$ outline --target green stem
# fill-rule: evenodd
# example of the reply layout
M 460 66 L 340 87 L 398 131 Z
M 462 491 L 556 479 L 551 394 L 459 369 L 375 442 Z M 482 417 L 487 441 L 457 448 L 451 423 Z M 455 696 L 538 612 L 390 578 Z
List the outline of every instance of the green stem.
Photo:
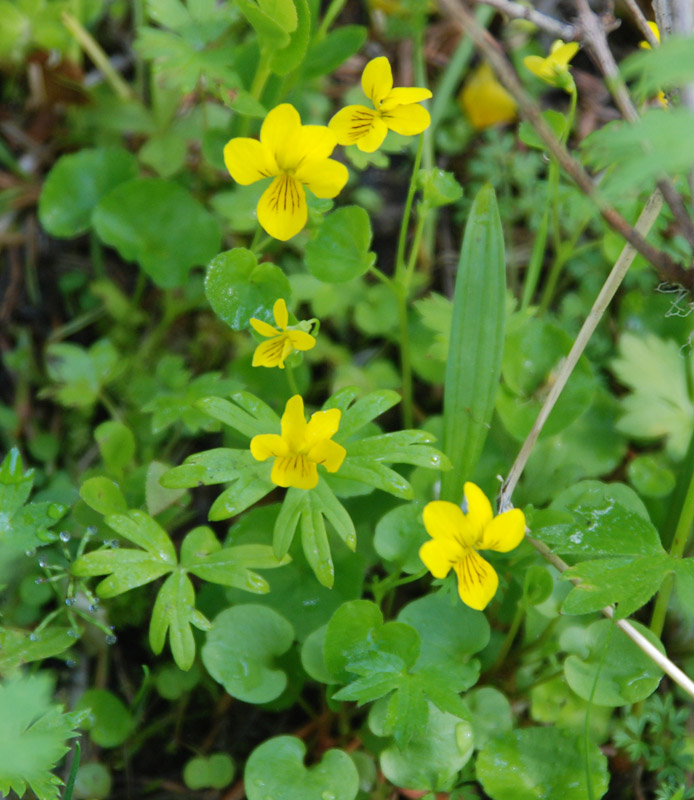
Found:
M 690 481 L 679 518 L 674 537 L 669 553 L 674 558 L 681 558 L 683 554 L 694 523 L 694 469 L 691 469 Z M 661 636 L 674 583 L 674 575 L 668 575 L 658 593 L 649 629 L 659 638 Z
M 513 619 L 491 671 L 495 672 L 501 667 L 515 639 L 526 612 L 525 607 L 520 603 L 517 608 Z
M 399 282 L 406 267 L 405 260 L 405 250 L 410 218 L 414 197 L 416 190 L 417 177 L 422 157 L 424 141 L 423 134 L 420 134 L 419 141 L 414 163 L 402 219 L 398 241 L 395 270 L 395 281 Z
M 403 277 L 403 285 L 406 297 L 408 293 L 417 262 L 420 251 L 422 236 L 425 229 L 425 225 L 428 214 L 420 213 L 418 217 L 408 262 L 405 273 Z
M 392 280 L 386 275 L 377 267 L 372 265 L 367 271 L 375 277 L 385 285 L 392 289 L 394 285 Z
M 300 394 L 296 381 L 295 375 L 292 367 L 285 363 L 285 370 L 288 383 L 292 395 L 296 395 Z
M 254 99 L 260 102 L 261 97 L 271 73 L 269 65 L 270 53 L 267 49 L 262 49 L 258 65 L 254 79 L 250 89 L 250 93 Z M 239 127 L 239 137 L 247 137 L 254 119 L 248 116 L 244 116 Z
M 346 0 L 332 0 L 325 13 L 318 28 L 314 37 L 314 43 L 321 41 L 325 37 L 330 26 L 345 5 Z
M 413 426 L 413 389 L 410 342 L 408 323 L 407 293 L 403 285 L 398 285 L 396 294 L 398 305 L 398 313 L 400 340 L 400 355 L 402 382 L 403 410 L 403 427 L 410 430 Z
M 529 264 L 525 276 L 521 304 L 521 311 L 527 309 L 531 302 L 536 290 L 545 253 L 549 221 L 549 208 L 546 207 L 534 242 Z

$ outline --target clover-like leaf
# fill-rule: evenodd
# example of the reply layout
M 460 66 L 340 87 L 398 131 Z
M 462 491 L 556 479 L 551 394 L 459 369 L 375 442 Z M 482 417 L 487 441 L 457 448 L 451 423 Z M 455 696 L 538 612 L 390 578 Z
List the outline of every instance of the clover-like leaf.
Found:
M 276 611 L 261 605 L 248 604 L 235 606 L 222 612 L 214 619 L 213 626 L 202 649 L 203 663 L 212 677 L 224 686 L 228 694 L 250 703 L 266 703 L 280 696 L 287 685 L 287 674 L 275 666 L 274 660 L 288 650 L 294 639 L 294 632 L 290 623 Z
M 248 800 L 266 800 L 267 796 L 279 800 L 325 800 L 329 797 L 333 800 L 355 800 L 359 788 L 359 774 L 353 761 L 345 752 L 335 749 L 327 751 L 318 763 L 307 769 L 303 762 L 307 746 L 298 738 L 287 736 L 280 736 L 268 740 L 255 749 L 248 760 L 244 776 L 244 784 Z
M 122 371 L 123 363 L 116 349 L 110 341 L 104 339 L 98 341 L 87 350 L 77 345 L 63 342 L 48 345 L 45 352 L 48 375 L 56 385 L 48 388 L 45 393 L 54 396 L 59 403 L 67 407 L 86 408 L 93 405 L 97 400 L 103 388 L 116 378 Z

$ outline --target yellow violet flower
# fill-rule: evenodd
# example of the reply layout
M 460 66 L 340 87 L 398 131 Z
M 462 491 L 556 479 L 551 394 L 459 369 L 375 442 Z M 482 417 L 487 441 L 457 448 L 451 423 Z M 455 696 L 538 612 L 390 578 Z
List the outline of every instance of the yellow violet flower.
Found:
M 308 215 L 305 188 L 320 198 L 334 198 L 341 190 L 349 179 L 346 166 L 329 157 L 337 143 L 335 134 L 325 126 L 302 125 L 299 114 L 291 104 L 281 104 L 268 113 L 261 127 L 260 140 L 240 137 L 229 140 L 224 149 L 224 162 L 231 176 L 240 185 L 249 185 L 269 176 L 275 178 L 261 197 L 257 207 L 258 222 L 271 237 L 285 241 L 297 234 L 306 224 Z
M 251 366 L 276 367 L 284 370 L 284 361 L 293 350 L 305 351 L 313 348 L 316 343 L 316 339 L 306 331 L 299 329 L 288 329 L 288 311 L 284 299 L 280 298 L 273 305 L 273 315 L 277 328 L 261 320 L 254 318 L 249 319 L 251 326 L 262 336 L 269 339 L 256 347 Z
M 317 465 L 322 464 L 328 472 L 336 472 L 341 466 L 346 454 L 345 448 L 331 440 L 338 429 L 341 416 L 339 408 L 314 413 L 308 422 L 305 420 L 303 398 L 295 394 L 287 403 L 281 421 L 281 434 L 263 434 L 253 437 L 250 443 L 251 453 L 256 460 L 263 461 L 271 457 L 275 459 L 270 479 L 278 486 L 312 490 L 318 483 Z
M 656 40 L 659 42 L 661 41 L 659 29 L 656 23 L 652 21 L 648 21 L 648 25 L 652 32 Z M 644 40 L 639 43 L 639 47 L 642 49 L 646 49 L 651 50 L 652 48 L 649 42 Z
M 432 539 L 421 546 L 419 556 L 433 576 L 441 579 L 447 576 L 452 567 L 456 572 L 460 599 L 472 609 L 483 610 L 494 596 L 498 587 L 498 577 L 493 567 L 479 555 L 478 550 L 493 550 L 499 552 L 508 552 L 519 545 L 525 534 L 525 516 L 519 509 L 513 509 L 494 517 L 491 504 L 480 488 L 467 481 L 464 486 L 466 513 L 454 503 L 443 501 L 430 502 L 424 507 L 423 518 L 425 527 Z
M 550 53 L 545 59 L 538 56 L 528 56 L 524 58 L 524 64 L 532 73 L 547 83 L 555 87 L 571 93 L 575 92 L 575 85 L 569 70 L 569 63 L 579 50 L 579 44 L 575 42 L 565 43 L 561 40 L 557 40 L 551 45 Z
M 465 83 L 459 97 L 459 103 L 475 129 L 480 130 L 499 124 L 505 124 L 515 121 L 517 114 L 517 105 L 514 99 L 498 81 L 489 63 L 483 62 L 474 70 Z
M 390 63 L 386 57 L 377 57 L 367 64 L 362 74 L 361 82 L 363 91 L 373 104 L 374 109 L 359 105 L 350 105 L 339 111 L 329 122 L 329 127 L 335 134 L 340 145 L 356 145 L 363 152 L 373 153 L 381 146 L 389 129 L 406 136 L 417 135 L 429 127 L 431 120 L 428 111 L 418 103 L 433 96 L 428 89 L 412 87 L 406 88 L 393 88 L 393 78 Z

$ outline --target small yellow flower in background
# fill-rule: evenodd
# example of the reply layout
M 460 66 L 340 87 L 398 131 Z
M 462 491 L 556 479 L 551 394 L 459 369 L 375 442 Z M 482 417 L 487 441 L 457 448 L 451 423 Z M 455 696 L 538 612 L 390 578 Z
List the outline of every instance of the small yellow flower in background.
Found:
M 551 45 L 550 53 L 545 59 L 538 56 L 525 56 L 524 61 L 525 66 L 535 75 L 547 83 L 555 87 L 571 93 L 575 92 L 575 85 L 569 70 L 569 63 L 579 50 L 579 44 L 575 42 L 565 43 L 561 40 L 557 40 Z
M 291 104 L 281 104 L 268 113 L 261 127 L 260 140 L 240 137 L 229 140 L 224 149 L 224 162 L 231 176 L 240 185 L 249 185 L 269 176 L 275 178 L 260 198 L 257 208 L 258 221 L 265 231 L 274 238 L 285 241 L 297 234 L 306 224 L 308 215 L 305 188 L 320 198 L 333 198 L 341 191 L 348 179 L 347 167 L 329 157 L 337 143 L 335 135 L 326 126 L 302 125 L 299 114 Z
M 497 124 L 505 124 L 515 121 L 517 114 L 517 105 L 514 99 L 498 81 L 490 65 L 484 61 L 474 70 L 466 81 L 459 96 L 459 103 L 472 124 L 478 131 Z
M 341 416 L 340 409 L 315 412 L 307 423 L 305 418 L 303 399 L 299 394 L 288 400 L 281 421 L 281 434 L 263 434 L 253 437 L 250 443 L 251 453 L 256 460 L 263 461 L 271 457 L 275 459 L 270 479 L 278 486 L 312 490 L 318 483 L 317 465 L 322 464 L 328 472 L 336 472 L 341 466 L 346 454 L 345 448 L 331 440 L 338 429 Z
M 268 338 L 267 342 L 262 342 L 256 349 L 253 357 L 252 366 L 277 367 L 284 370 L 284 362 L 293 350 L 306 351 L 312 349 L 316 343 L 316 339 L 305 330 L 287 328 L 289 318 L 286 304 L 283 298 L 279 298 L 273 305 L 273 315 L 277 328 L 261 320 L 254 318 L 249 319 L 251 326 L 262 336 Z
M 350 105 L 339 111 L 329 122 L 329 127 L 335 134 L 340 145 L 356 145 L 363 152 L 373 153 L 381 146 L 389 129 L 399 134 L 407 136 L 417 135 L 429 127 L 431 120 L 428 111 L 418 103 L 433 96 L 429 89 L 412 87 L 406 88 L 393 88 L 393 78 L 390 63 L 386 57 L 378 57 L 370 61 L 364 69 L 361 82 L 363 91 L 373 104 L 374 110 L 360 105 Z
M 657 41 L 661 42 L 659 29 L 656 23 L 648 20 L 648 25 Z M 652 48 L 649 42 L 644 40 L 639 43 L 639 47 L 642 49 L 646 49 L 651 50 Z
M 498 577 L 493 567 L 478 554 L 477 550 L 493 550 L 499 552 L 508 552 L 519 545 L 525 535 L 525 516 L 519 509 L 513 509 L 494 517 L 491 504 L 480 488 L 470 482 L 464 484 L 464 494 L 467 506 L 466 513 L 454 503 L 443 501 L 430 502 L 424 507 L 423 518 L 425 527 L 432 540 L 422 545 L 419 552 L 420 558 L 435 578 L 445 578 L 452 567 L 457 572 L 459 596 L 465 604 L 476 610 L 483 610 L 494 596 L 498 587 Z

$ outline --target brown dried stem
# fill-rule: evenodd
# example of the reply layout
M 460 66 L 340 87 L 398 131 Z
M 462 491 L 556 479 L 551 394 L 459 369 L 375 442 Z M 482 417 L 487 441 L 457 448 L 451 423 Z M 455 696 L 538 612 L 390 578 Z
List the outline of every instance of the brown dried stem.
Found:
M 523 5 L 512 0 L 472 0 L 477 3 L 491 6 L 512 19 L 523 19 L 532 23 L 541 29 L 566 42 L 581 39 L 581 32 L 576 26 L 561 22 L 538 11 L 529 6 Z

